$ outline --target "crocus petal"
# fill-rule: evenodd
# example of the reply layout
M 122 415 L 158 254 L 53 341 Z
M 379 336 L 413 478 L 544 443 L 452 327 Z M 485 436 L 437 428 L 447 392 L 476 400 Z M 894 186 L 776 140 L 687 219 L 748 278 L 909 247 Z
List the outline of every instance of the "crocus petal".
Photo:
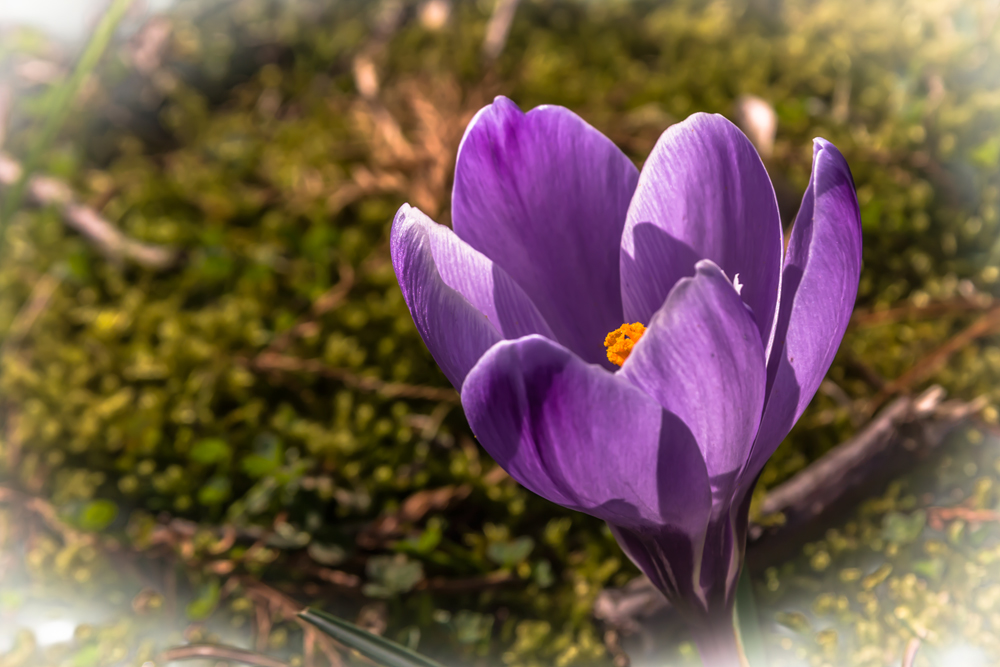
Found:
M 763 347 L 755 321 L 727 276 L 710 259 L 697 262 L 694 278 L 681 278 L 656 314 L 619 373 L 682 420 L 691 431 L 706 462 L 716 507 L 728 506 L 737 476 L 745 462 L 756 434 L 764 404 L 766 371 Z
M 709 521 L 700 534 L 678 530 L 670 526 L 649 530 L 636 530 L 608 523 L 613 535 L 625 553 L 650 579 L 654 586 L 683 611 L 687 621 L 702 625 L 721 610 L 731 611 L 735 598 L 735 590 L 743 558 L 749 499 L 748 494 L 741 502 L 725 508 Z
M 460 146 L 457 159 L 452 207 L 453 227 L 457 235 L 502 267 L 527 293 L 551 327 L 557 340 L 587 361 L 611 368 L 602 345 L 606 334 L 623 324 L 617 254 L 626 212 L 638 178 L 638 170 L 611 141 L 571 111 L 557 106 L 541 106 L 525 114 L 507 98 L 498 97 L 493 104 L 480 111 L 470 124 Z
M 503 338 L 514 338 L 534 332 L 551 337 L 551 331 L 528 297 L 504 271 L 458 238 L 450 229 L 434 222 L 417 209 L 404 204 L 399 210 L 393 223 L 390 242 L 392 262 L 405 300 L 420 334 L 441 369 L 456 388 L 461 388 L 468 371 L 490 347 Z
M 678 280 L 694 274 L 696 261 L 703 259 L 715 261 L 731 279 L 738 275 L 743 286 L 742 299 L 752 308 L 766 352 L 773 332 L 780 281 L 782 230 L 774 190 L 759 156 L 746 136 L 723 116 L 698 113 L 664 131 L 643 168 L 628 214 L 621 245 L 622 296 L 625 320 L 647 322 L 660 307 Z
M 768 367 L 768 399 L 757 440 L 743 477 L 745 483 L 752 484 L 768 459 L 808 405 L 830 366 L 848 325 L 856 298 L 860 275 L 862 245 L 860 211 L 850 170 L 841 153 L 829 142 L 818 138 L 815 142 L 812 176 L 793 227 L 784 267 L 780 311 L 773 354 Z
M 630 383 L 596 365 L 586 363 L 562 345 L 537 335 L 496 344 L 470 372 L 462 389 L 462 404 L 473 431 L 490 455 L 524 487 L 551 501 L 625 527 L 643 529 L 668 524 L 680 531 L 703 532 L 711 501 L 705 464 L 690 432 L 683 423 Z
M 697 576 L 704 537 L 704 527 L 701 535 L 694 535 L 667 527 L 660 530 L 644 531 L 631 529 L 609 523 L 609 527 L 618 544 L 629 558 L 672 603 L 681 608 L 689 615 L 698 615 L 704 606 L 704 594 Z

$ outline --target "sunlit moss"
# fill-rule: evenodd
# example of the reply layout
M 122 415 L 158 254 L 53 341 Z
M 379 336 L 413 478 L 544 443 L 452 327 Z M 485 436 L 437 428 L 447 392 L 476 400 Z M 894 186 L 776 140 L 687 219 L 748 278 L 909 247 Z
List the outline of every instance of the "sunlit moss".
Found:
M 415 577 L 472 577 L 508 570 L 517 585 L 457 595 L 390 591 L 389 633 L 421 627 L 421 647 L 518 666 L 608 664 L 611 660 L 588 610 L 598 590 L 636 574 L 600 523 L 543 502 L 495 471 L 453 404 L 384 394 L 313 372 L 264 372 L 248 362 L 306 320 L 314 322 L 281 346 L 282 353 L 366 378 L 425 387 L 447 387 L 413 327 L 386 257 L 387 225 L 405 199 L 448 221 L 448 173 L 462 128 L 476 107 L 502 92 L 526 108 L 545 103 L 568 104 L 641 163 L 665 126 L 697 110 L 732 114 L 735 97 L 746 92 L 767 98 L 779 113 L 779 131 L 768 167 L 776 181 L 783 218 L 790 223 L 808 179 L 813 136 L 829 138 L 846 154 L 857 183 L 866 243 L 859 305 L 866 309 L 986 298 L 998 288 L 1000 213 L 997 42 L 977 29 L 989 19 L 989 2 L 789 0 L 782 3 L 524 1 L 495 70 L 487 74 L 479 50 L 491 2 L 457 2 L 451 22 L 437 33 L 409 20 L 376 57 L 385 106 L 413 146 L 429 140 L 421 114 L 431 109 L 441 118 L 444 163 L 396 159 L 379 140 L 373 115 L 354 90 L 350 61 L 372 33 L 376 3 L 231 1 L 222 12 L 189 2 L 178 7 L 163 67 L 148 76 L 129 79 L 123 59 L 112 58 L 44 164 L 130 236 L 183 249 L 180 267 L 160 274 L 107 262 L 48 209 L 20 211 L 7 228 L 0 277 L 0 332 L 10 333 L 41 275 L 57 275 L 60 285 L 26 337 L 4 349 L 0 385 L 7 421 L 0 445 L 0 473 L 5 483 L 50 501 L 72 527 L 121 541 L 122 549 L 150 550 L 159 519 L 198 519 L 204 529 L 228 523 L 250 534 L 280 526 L 264 545 L 242 538 L 229 547 L 214 532 L 177 546 L 199 613 L 218 613 L 218 578 L 242 571 L 301 585 L 292 563 L 303 555 L 374 584 L 365 566 L 377 559 Z M 993 652 L 995 537 L 990 528 L 957 519 L 933 531 L 920 486 L 895 485 L 789 565 L 767 569 L 758 586 L 766 604 L 781 605 L 795 635 L 774 638 L 775 653 L 833 664 L 877 664 L 918 632 L 938 646 L 963 633 Z M 845 396 L 820 394 L 762 474 L 760 493 L 786 479 L 855 431 L 877 390 L 870 374 L 895 379 L 979 315 L 959 308 L 953 314 L 852 327 L 830 376 Z M 24 551 L 31 576 L 97 592 L 117 586 L 104 545 L 42 535 Z M 960 398 L 986 395 L 985 423 L 997 422 L 999 354 L 996 337 L 976 341 L 931 377 Z M 997 460 L 957 454 L 937 467 L 942 505 L 996 506 Z M 358 539 L 366 527 L 419 491 L 467 485 L 462 501 L 438 507 L 367 547 Z M 21 158 L 35 133 L 46 87 L 24 92 L 4 148 Z M 80 641 L 88 665 L 120 661 L 120 639 Z M 312 306 L 344 278 L 347 264 L 354 280 L 340 304 L 314 317 Z M 41 49 L 36 39 L 0 39 L 0 57 Z M 156 652 L 137 638 L 133 654 L 140 663 Z M 251 610 L 233 602 L 233 619 L 253 618 Z M 139 617 L 166 613 L 150 601 Z M 805 588 L 814 599 L 788 602 Z M 686 644 L 677 659 L 696 661 Z

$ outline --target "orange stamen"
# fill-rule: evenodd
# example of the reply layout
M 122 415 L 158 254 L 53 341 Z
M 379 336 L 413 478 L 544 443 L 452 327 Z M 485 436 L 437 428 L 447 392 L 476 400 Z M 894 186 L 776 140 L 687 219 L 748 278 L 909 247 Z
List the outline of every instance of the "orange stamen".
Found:
M 630 354 L 635 343 L 639 341 L 646 329 L 643 324 L 638 322 L 630 324 L 626 323 L 617 329 L 607 334 L 604 344 L 607 349 L 607 358 L 615 365 L 622 366 Z

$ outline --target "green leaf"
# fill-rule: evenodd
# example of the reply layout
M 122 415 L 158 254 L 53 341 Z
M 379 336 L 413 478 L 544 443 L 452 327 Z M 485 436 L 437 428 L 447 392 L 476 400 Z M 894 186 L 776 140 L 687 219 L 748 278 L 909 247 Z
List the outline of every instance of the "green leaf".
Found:
M 231 487 L 228 478 L 218 475 L 211 478 L 198 492 L 198 499 L 201 504 L 205 506 L 214 506 L 219 505 L 229 498 Z
M 767 664 L 763 639 L 750 577 L 746 567 L 744 567 L 739 578 L 736 591 L 735 612 L 739 638 L 746 658 L 750 667 L 763 667 Z
M 397 554 L 393 556 L 374 556 L 369 559 L 366 568 L 366 572 L 373 582 L 366 585 L 363 590 L 366 595 L 377 597 L 389 597 L 395 594 L 409 592 L 424 578 L 423 565 L 418 561 L 411 561 L 403 554 Z
M 100 663 L 101 654 L 100 645 L 96 643 L 91 643 L 83 647 L 77 651 L 72 660 L 73 667 L 94 667 Z
M 882 528 L 882 538 L 887 541 L 902 544 L 909 544 L 918 539 L 926 524 L 926 513 L 922 510 L 918 510 L 909 515 L 897 512 L 889 512 L 883 517 Z
M 202 588 L 197 598 L 187 605 L 186 612 L 189 619 L 195 621 L 203 620 L 210 616 L 215 610 L 218 604 L 220 597 L 220 586 L 217 580 L 212 580 Z
M 321 611 L 312 608 L 299 613 L 299 617 L 308 622 L 337 641 L 355 650 L 365 657 L 385 667 L 442 667 L 442 665 L 399 644 L 368 632 L 348 622 Z
M 995 168 L 1000 162 L 1000 137 L 992 137 L 969 153 L 971 160 L 980 166 L 988 169 Z
M 417 538 L 408 538 L 400 541 L 395 548 L 400 551 L 408 552 L 420 555 L 427 555 L 432 553 L 440 543 L 443 535 L 442 529 L 443 523 L 440 518 L 432 517 L 427 523 L 425 530 Z
M 487 614 L 482 614 L 467 610 L 460 610 L 454 617 L 454 624 L 456 631 L 456 640 L 461 644 L 473 644 L 488 640 L 494 624 L 494 616 Z
M 241 466 L 244 472 L 252 478 L 257 479 L 272 473 L 280 466 L 280 462 L 274 459 L 256 454 L 249 454 L 242 459 Z
M 946 562 L 941 557 L 934 557 L 932 558 L 915 561 L 913 565 L 913 572 L 936 584 L 940 582 L 944 574 L 947 567 Z
M 194 462 L 205 465 L 210 465 L 228 460 L 231 455 L 231 449 L 225 441 L 217 438 L 208 438 L 197 441 L 192 447 L 189 453 L 189 458 Z
M 495 542 L 487 546 L 486 556 L 499 565 L 506 567 L 512 567 L 517 565 L 528 557 L 533 549 L 534 545 L 532 538 L 524 536 L 513 540 L 502 542 Z
M 344 548 L 336 544 L 325 544 L 313 541 L 308 547 L 307 551 L 311 558 L 322 564 L 332 566 L 342 563 L 347 558 L 347 553 Z
M 100 499 L 89 502 L 83 509 L 79 518 L 79 525 L 83 530 L 96 532 L 103 530 L 109 526 L 117 516 L 118 512 L 118 508 L 116 504 L 110 500 Z

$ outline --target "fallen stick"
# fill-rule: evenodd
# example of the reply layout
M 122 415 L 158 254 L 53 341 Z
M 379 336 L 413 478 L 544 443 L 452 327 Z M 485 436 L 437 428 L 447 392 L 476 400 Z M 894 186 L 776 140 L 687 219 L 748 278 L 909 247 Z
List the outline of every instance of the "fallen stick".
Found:
M 901 376 L 889 382 L 872 403 L 875 408 L 891 394 L 901 392 L 906 392 L 919 383 L 927 379 L 943 366 L 954 354 L 979 338 L 995 334 L 1000 332 L 1000 306 L 995 306 L 984 313 L 974 322 L 926 355 Z
M 483 43 L 482 52 L 485 59 L 490 62 L 495 61 L 505 47 L 511 25 L 515 15 L 519 0 L 496 0 L 493 12 L 487 25 L 485 38 Z
M 159 656 L 159 662 L 164 663 L 175 661 L 202 659 L 213 659 L 219 661 L 233 662 L 256 667 L 290 667 L 287 663 L 257 652 L 230 646 L 211 644 L 191 644 L 167 649 Z
M 7 123 L 13 98 L 12 90 L 8 84 L 0 84 L 0 149 L 3 146 L 6 136 Z
M 411 385 L 403 383 L 387 382 L 378 378 L 360 375 L 342 368 L 331 367 L 319 359 L 303 359 L 271 352 L 265 352 L 258 355 L 251 360 L 237 359 L 240 363 L 244 363 L 261 372 L 294 373 L 299 372 L 319 375 L 343 382 L 346 386 L 363 391 L 375 393 L 391 398 L 412 398 L 455 403 L 460 400 L 458 393 L 452 389 Z
M 923 306 L 918 306 L 911 304 L 897 306 L 883 310 L 858 310 L 853 313 L 850 323 L 851 327 L 871 327 L 886 324 L 890 324 L 909 319 L 928 319 L 988 310 L 993 304 L 993 298 L 979 296 L 975 299 L 961 298 L 931 303 Z
M 8 331 L 7 336 L 0 345 L 0 355 L 12 347 L 17 346 L 29 333 L 37 320 L 46 309 L 61 283 L 61 278 L 56 274 L 50 271 L 37 280 L 27 301 L 16 316 Z
M 129 238 L 92 208 L 78 203 L 70 187 L 60 180 L 42 175 L 34 175 L 27 182 L 27 192 L 30 203 L 39 206 L 55 206 L 59 208 L 64 222 L 87 239 L 106 257 L 119 261 L 125 259 L 152 270 L 160 271 L 170 268 L 176 264 L 179 254 L 171 248 L 142 242 Z M 20 179 L 23 171 L 21 165 L 8 154 L 0 153 L 0 186 L 13 187 Z
M 807 521 L 822 513 L 842 492 L 843 487 L 861 472 L 863 465 L 892 445 L 902 423 L 930 415 L 943 399 L 944 390 L 935 385 L 916 399 L 901 397 L 891 404 L 854 437 L 838 446 L 801 471 L 789 480 L 770 491 L 761 505 L 761 515 L 783 513 L 786 518 L 785 526 L 791 521 Z
M 913 667 L 922 642 L 919 638 L 913 637 L 908 642 L 905 648 L 903 657 L 901 667 Z
M 310 624 L 298 617 L 298 612 L 303 610 L 304 606 L 292 598 L 269 586 L 249 576 L 237 576 L 236 580 L 243 586 L 249 597 L 257 603 L 265 605 L 269 618 L 278 615 L 285 620 L 295 620 L 307 636 L 311 636 L 313 644 L 319 647 L 332 667 L 342 667 L 343 663 L 339 653 L 346 648 L 327 635 L 315 633 L 313 628 Z
M 750 526 L 747 566 L 754 572 L 792 556 L 805 542 L 821 537 L 831 518 L 839 516 L 871 494 L 871 489 L 883 486 L 927 456 L 943 442 L 948 433 L 985 406 L 984 398 L 968 401 L 944 401 L 945 390 L 935 384 L 916 397 L 903 396 L 896 399 L 855 436 L 834 448 L 784 483 L 772 489 L 763 500 L 760 510 L 762 516 L 781 514 L 781 524 L 768 527 Z

